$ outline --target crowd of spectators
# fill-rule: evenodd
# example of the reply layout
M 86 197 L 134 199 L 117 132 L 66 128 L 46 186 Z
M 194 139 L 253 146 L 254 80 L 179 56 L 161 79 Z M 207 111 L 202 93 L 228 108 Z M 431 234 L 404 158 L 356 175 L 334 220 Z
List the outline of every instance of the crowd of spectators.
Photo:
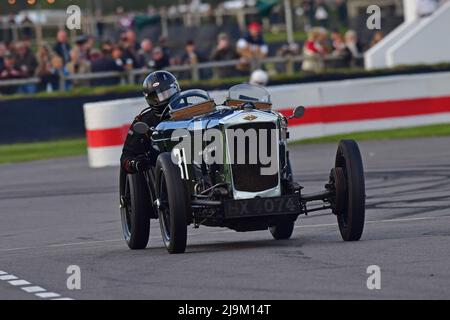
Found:
M 25 93 L 33 93 L 41 91 L 55 91 L 60 90 L 62 85 L 66 89 L 79 86 L 105 86 L 119 84 L 122 80 L 121 76 L 102 77 L 91 79 L 80 77 L 61 83 L 62 77 L 92 73 L 121 72 L 144 68 L 150 70 L 161 70 L 173 65 L 191 65 L 209 61 L 226 61 L 240 59 L 235 68 L 225 68 L 218 70 L 220 77 L 227 77 L 251 72 L 251 59 L 258 58 L 265 58 L 268 54 L 268 47 L 263 38 L 261 23 L 254 22 L 249 25 L 248 33 L 234 44 L 227 33 L 222 33 L 217 36 L 217 43 L 210 54 L 198 50 L 194 40 L 186 41 L 184 51 L 181 55 L 172 55 L 165 38 L 161 36 L 155 44 L 149 37 L 138 41 L 136 32 L 131 28 L 123 31 L 117 41 L 106 40 L 99 43 L 94 37 L 81 35 L 77 37 L 75 43 L 70 43 L 68 33 L 64 30 L 58 31 L 53 45 L 41 43 L 34 49 L 31 39 L 26 39 L 16 42 L 0 43 L 0 80 L 37 78 L 38 82 L 22 85 L 0 86 L 0 93 L 4 94 Z
M 356 32 L 352 30 L 347 30 L 344 35 L 336 29 L 329 33 L 325 28 L 319 27 L 313 27 L 308 33 L 308 37 L 304 44 L 303 50 L 304 60 L 302 66 L 302 71 L 319 72 L 325 68 L 326 62 L 328 67 L 341 68 L 362 67 L 363 63 L 363 52 L 365 51 L 359 40 Z M 377 32 L 371 44 L 372 46 L 384 36 L 381 32 Z
M 161 37 L 155 41 L 149 38 L 139 39 L 133 25 L 128 16 L 120 13 L 119 27 L 122 31 L 117 39 L 111 40 L 96 39 L 92 36 L 79 35 L 73 43 L 65 30 L 58 31 L 54 43 L 33 43 L 33 30 L 30 25 L 20 41 L 0 42 L 0 80 L 33 78 L 37 79 L 26 84 L 14 84 L 7 86 L 0 86 L 0 94 L 48 92 L 85 86 L 104 86 L 117 85 L 132 78 L 122 76 L 94 77 L 82 77 L 89 73 L 125 72 L 138 69 L 159 70 L 176 65 L 194 65 L 204 62 L 237 61 L 231 66 L 215 69 L 216 75 L 220 78 L 247 75 L 261 66 L 253 63 L 269 56 L 269 47 L 264 38 L 263 28 L 260 22 L 251 22 L 239 39 L 233 39 L 226 33 L 219 33 L 210 53 L 199 50 L 194 39 L 187 40 L 182 53 L 172 54 L 165 37 Z M 315 6 L 305 7 L 306 13 L 310 11 L 314 13 L 310 20 L 313 24 L 309 28 L 307 40 L 303 43 L 290 43 L 283 46 L 275 53 L 281 56 L 290 55 L 304 55 L 304 60 L 300 69 L 306 72 L 320 72 L 326 67 L 348 67 L 361 66 L 364 48 L 359 43 L 356 32 L 350 30 L 342 34 L 337 29 L 329 32 L 326 26 L 327 7 L 324 2 L 315 0 Z M 200 69 L 199 78 L 211 78 L 211 70 Z M 383 37 L 379 32 L 373 39 L 374 44 Z M 343 23 L 346 18 L 345 10 L 341 12 Z M 180 76 L 190 77 L 190 70 Z M 344 1 L 336 0 L 338 5 L 345 3 Z M 136 75 L 133 80 L 139 80 Z M 305 1 L 306 5 L 311 1 Z M 31 25 L 31 21 L 26 24 Z

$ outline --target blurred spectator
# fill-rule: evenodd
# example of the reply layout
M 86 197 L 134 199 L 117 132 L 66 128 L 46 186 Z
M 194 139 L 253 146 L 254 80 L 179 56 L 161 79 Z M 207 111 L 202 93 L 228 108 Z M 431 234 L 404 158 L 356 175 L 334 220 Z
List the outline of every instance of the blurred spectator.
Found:
M 4 65 L 2 70 L 0 70 L 0 80 L 6 80 L 22 78 L 24 76 L 21 70 L 16 67 L 16 62 L 14 56 L 9 52 L 7 52 L 4 56 Z M 17 86 L 13 85 L 14 86 L 6 86 L 0 87 L 0 93 L 5 94 L 16 94 L 18 89 Z
M 338 46 L 338 42 L 343 41 L 343 37 L 341 33 L 337 30 L 339 29 L 333 29 L 330 34 L 329 40 L 331 44 L 332 50 L 333 52 Z M 345 46 L 345 43 L 344 44 Z
M 93 48 L 90 55 L 90 65 L 91 67 L 93 62 L 98 60 L 102 58 L 102 51 L 96 48 Z M 91 71 L 92 73 L 92 70 Z
M 195 65 L 203 62 L 206 60 L 200 51 L 197 50 L 195 43 L 193 40 L 188 40 L 186 43 L 185 47 L 185 51 L 181 57 L 181 64 L 188 65 Z M 199 69 L 199 76 L 202 80 L 203 79 L 207 78 L 210 73 L 208 71 L 210 70 Z
M 23 42 L 18 42 L 15 47 L 16 51 L 16 65 L 23 73 L 26 77 L 33 77 L 37 66 L 37 60 L 30 48 Z
M 351 52 L 350 51 L 347 47 L 345 42 L 341 34 L 337 33 L 338 34 L 334 34 L 332 39 L 333 41 L 332 45 L 333 47 L 332 55 L 336 60 L 333 61 L 332 65 L 337 68 L 342 67 L 349 67 L 351 62 L 352 56 Z
M 237 53 L 235 48 L 231 45 L 229 37 L 226 33 L 220 33 L 217 40 L 217 45 L 212 52 L 210 59 L 213 61 L 223 61 L 234 60 L 238 58 L 239 56 Z M 222 68 L 218 68 L 217 71 L 219 77 L 230 77 L 236 75 L 235 68 L 233 67 L 226 67 Z
M 324 28 L 316 27 L 311 29 L 308 33 L 308 38 L 304 45 L 303 50 L 304 60 L 302 64 L 302 70 L 312 72 L 321 72 L 324 68 L 324 57 L 326 53 L 324 46 L 324 42 L 326 38 L 327 34 L 326 30 Z
M 186 41 L 185 50 L 181 58 L 181 63 L 183 64 L 194 65 L 204 61 L 202 54 L 196 49 L 195 41 L 191 40 Z
M 91 36 L 89 36 L 88 35 L 87 40 L 84 46 L 84 56 L 85 60 L 90 61 L 91 59 L 91 53 L 95 46 L 96 41 L 95 37 Z
M 16 68 L 19 69 L 24 77 L 29 78 L 34 77 L 37 66 L 37 60 L 35 56 L 31 50 L 25 42 L 20 42 L 16 44 L 16 54 L 15 58 L 16 64 Z M 20 86 L 19 90 L 24 93 L 33 93 L 37 90 L 35 84 L 29 84 Z
M 289 43 L 285 44 L 278 50 L 277 55 L 280 56 L 284 57 L 289 56 L 296 56 L 300 54 L 300 49 L 298 44 L 293 42 L 294 43 Z
M 126 13 L 123 7 L 119 6 L 116 10 L 116 14 L 119 18 L 119 26 L 122 30 L 126 30 L 132 27 L 133 21 L 131 16 Z
M 238 52 L 241 56 L 251 58 L 257 57 L 262 59 L 268 55 L 268 47 L 264 40 L 262 33 L 262 25 L 256 22 L 254 22 L 249 25 L 248 30 L 248 34 L 244 37 L 238 40 L 237 47 Z
M 327 28 L 329 24 L 329 16 L 330 16 L 328 7 L 324 0 L 315 0 L 315 6 L 314 17 L 317 24 L 317 25 L 322 27 Z
M 375 45 L 383 39 L 384 35 L 382 31 L 377 31 L 374 35 L 370 43 L 370 48 L 374 47 Z
M 241 58 L 241 62 L 238 66 L 238 69 L 244 72 L 248 72 L 254 59 L 266 58 L 269 52 L 268 46 L 265 42 L 263 37 L 261 24 L 254 22 L 249 25 L 248 30 L 248 34 L 244 37 L 238 40 L 237 45 L 237 51 Z
M 37 59 L 38 63 L 36 71 L 36 76 L 40 79 L 40 83 L 38 84 L 37 91 L 50 91 L 51 89 L 49 88 L 52 76 L 51 70 L 52 66 L 51 62 L 52 56 L 51 50 L 47 44 L 42 44 L 38 49 L 37 55 Z
M 169 66 L 170 66 L 170 64 L 169 57 L 165 55 L 165 54 L 162 48 L 160 47 L 156 47 L 153 51 L 153 66 L 152 66 L 154 70 L 161 70 Z
M 345 35 L 345 42 L 346 46 L 350 52 L 351 54 L 351 62 L 350 66 L 354 67 L 357 66 L 362 66 L 363 62 L 363 58 L 362 47 L 358 39 L 357 33 L 356 32 L 352 30 L 348 30 Z
M 124 51 L 119 47 L 114 47 L 112 51 L 112 57 L 114 60 L 117 66 L 123 68 L 124 71 L 128 71 L 133 69 L 133 61 L 130 59 L 125 59 L 124 56 Z
M 153 44 L 151 40 L 149 39 L 144 39 L 141 43 L 141 47 L 139 51 L 138 52 L 138 57 L 139 65 L 142 67 L 150 68 L 153 64 Z
M 59 30 L 57 34 L 57 41 L 53 48 L 54 52 L 58 55 L 63 59 L 64 63 L 67 63 L 70 59 L 70 52 L 71 48 L 68 42 L 68 36 L 66 31 L 62 30 Z
M 277 56 L 287 58 L 291 58 L 297 56 L 301 54 L 299 45 L 297 43 L 293 42 L 291 43 L 287 43 L 282 46 L 277 52 Z M 289 63 L 285 64 L 278 64 L 270 65 L 270 64 L 266 66 L 269 72 L 282 73 L 290 72 L 294 72 L 296 68 L 297 64 L 296 62 L 290 61 Z
M 51 60 L 51 70 L 50 81 L 51 89 L 52 91 L 56 91 L 60 90 L 61 82 L 61 77 L 67 77 L 69 74 L 67 70 L 64 65 L 63 58 L 57 55 L 54 55 Z M 63 86 L 64 84 L 64 90 L 69 90 L 70 88 L 70 82 L 68 81 L 64 81 Z
M 131 30 L 127 30 L 125 33 L 125 35 L 130 46 L 133 50 L 135 52 L 139 50 L 140 49 L 140 45 L 138 41 L 137 40 L 137 36 L 135 31 Z
M 236 49 L 231 45 L 229 37 L 226 33 L 222 33 L 218 35 L 217 42 L 217 46 L 216 46 L 211 54 L 211 60 L 216 61 L 224 61 L 236 59 L 240 56 L 236 53 Z
M 88 44 L 89 37 L 85 35 L 78 35 L 75 41 L 75 49 L 77 49 L 80 55 L 81 60 L 82 59 L 89 60 L 89 56 L 87 48 L 88 48 L 87 42 Z M 69 52 L 69 62 L 70 60 L 70 50 Z M 67 60 L 66 64 L 68 62 Z
M 101 54 L 104 56 L 111 55 L 113 47 L 113 45 L 111 41 L 109 40 L 105 40 L 107 41 L 103 41 L 100 48 L 101 50 Z
M 134 68 L 142 67 L 139 64 L 139 60 L 137 54 L 138 49 L 136 49 L 137 42 L 136 41 L 136 34 L 132 31 L 128 31 L 123 33 L 122 32 L 120 39 L 120 47 L 122 52 L 121 57 L 122 60 L 124 64 L 129 65 L 130 65 Z
M 80 53 L 78 49 L 72 49 L 70 53 L 70 61 L 66 66 L 67 71 L 70 75 L 85 74 L 90 72 L 90 63 L 86 60 L 81 58 L 81 57 Z M 89 86 L 89 81 L 87 80 L 73 80 L 72 83 L 73 86 Z
M 113 72 L 111 71 L 119 72 L 123 72 L 125 69 L 123 63 L 121 59 L 121 52 L 119 48 L 112 48 L 109 43 L 104 43 L 102 46 L 102 56 L 91 63 L 91 71 L 95 73 L 98 72 Z M 98 86 L 102 86 L 115 85 L 120 84 L 121 77 L 112 77 L 108 78 L 95 79 L 90 83 L 93 85 Z

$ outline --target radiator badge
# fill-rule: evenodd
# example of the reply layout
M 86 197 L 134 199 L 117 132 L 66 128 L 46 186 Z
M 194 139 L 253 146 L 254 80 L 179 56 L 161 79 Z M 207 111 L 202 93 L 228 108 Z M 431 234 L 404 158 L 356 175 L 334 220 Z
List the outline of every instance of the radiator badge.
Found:
M 252 121 L 258 118 L 256 117 L 258 116 L 253 115 L 249 115 L 243 118 L 245 120 Z

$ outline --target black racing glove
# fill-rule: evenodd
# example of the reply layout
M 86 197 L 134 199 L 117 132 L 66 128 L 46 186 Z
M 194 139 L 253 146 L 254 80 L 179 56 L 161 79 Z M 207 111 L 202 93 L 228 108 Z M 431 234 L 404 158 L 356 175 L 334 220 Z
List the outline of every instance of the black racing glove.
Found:
M 128 166 L 130 170 L 128 170 L 137 173 L 143 172 L 149 169 L 152 165 L 152 161 L 144 156 L 140 157 L 139 157 L 130 161 Z

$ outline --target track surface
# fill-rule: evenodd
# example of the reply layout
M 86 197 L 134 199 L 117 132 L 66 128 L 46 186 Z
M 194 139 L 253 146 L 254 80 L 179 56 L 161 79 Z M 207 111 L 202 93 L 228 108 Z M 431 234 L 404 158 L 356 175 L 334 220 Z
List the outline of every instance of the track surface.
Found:
M 63 296 L 78 299 L 250 299 L 385 298 L 389 299 L 426 298 L 450 299 L 450 138 L 365 142 L 360 144 L 365 163 L 367 191 L 367 224 L 361 242 L 347 243 L 341 241 L 334 215 L 324 214 L 313 215 L 298 219 L 292 241 L 273 241 L 268 231 L 244 233 L 212 228 L 189 229 L 188 249 L 185 255 L 169 255 L 163 247 L 157 221 L 152 222 L 150 244 L 146 251 L 129 251 L 122 239 L 117 200 L 117 168 L 88 170 L 86 158 L 80 158 L 0 166 L 0 269 Z M 321 190 L 327 179 L 336 149 L 336 145 L 308 145 L 292 147 L 291 155 L 296 177 L 310 192 Z M 37 299 L 35 295 L 27 293 L 5 281 L 0 281 L 0 299 Z M 68 265 L 80 265 L 82 290 L 69 291 L 66 286 Z M 367 290 L 368 265 L 378 265 L 381 269 L 381 290 Z

